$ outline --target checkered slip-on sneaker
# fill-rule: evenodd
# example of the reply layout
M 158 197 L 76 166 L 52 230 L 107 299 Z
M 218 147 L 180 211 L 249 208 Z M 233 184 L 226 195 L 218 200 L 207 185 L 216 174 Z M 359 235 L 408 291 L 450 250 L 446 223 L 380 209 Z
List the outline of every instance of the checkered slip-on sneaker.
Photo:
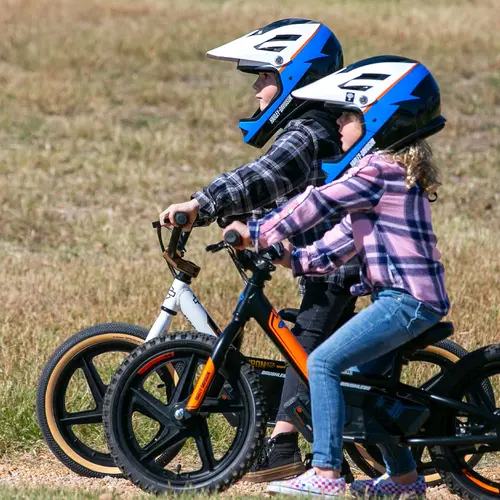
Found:
M 295 478 L 284 481 L 277 481 L 270 483 L 267 489 L 267 493 L 278 493 L 298 496 L 301 495 L 314 497 L 333 498 L 337 498 L 344 497 L 346 488 L 345 478 L 333 479 L 321 477 L 316 475 L 313 468 L 303 474 Z
M 356 498 L 371 499 L 380 499 L 386 497 L 393 499 L 410 499 L 425 498 L 426 488 L 425 479 L 421 476 L 413 483 L 406 485 L 396 484 L 386 473 L 384 475 L 376 479 L 354 481 L 351 485 L 351 492 Z

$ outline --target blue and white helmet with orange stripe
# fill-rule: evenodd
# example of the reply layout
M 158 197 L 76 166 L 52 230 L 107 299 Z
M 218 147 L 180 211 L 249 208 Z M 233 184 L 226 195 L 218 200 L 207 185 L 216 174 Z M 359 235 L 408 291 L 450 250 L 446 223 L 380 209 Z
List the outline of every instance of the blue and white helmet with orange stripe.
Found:
M 321 23 L 307 19 L 290 18 L 274 22 L 206 53 L 208 57 L 236 62 L 239 70 L 250 73 L 273 72 L 276 76 L 278 91 L 267 107 L 261 112 L 259 108 L 252 117 L 241 119 L 239 123 L 245 142 L 259 148 L 263 146 L 273 134 L 283 127 L 291 119 L 311 105 L 311 101 L 304 101 L 291 95 L 293 90 L 298 89 L 334 72 L 343 67 L 343 55 L 341 45 L 331 30 Z
M 364 156 L 375 150 L 397 150 L 419 139 L 423 139 L 436 133 L 443 128 L 446 120 L 441 114 L 439 87 L 429 70 L 418 61 L 398 56 L 379 56 L 360 61 L 294 92 L 294 97 L 324 102 L 327 107 L 340 111 L 356 112 L 360 115 L 363 126 L 363 133 L 360 139 L 340 157 L 323 161 L 323 169 L 328 175 L 327 182 L 334 180 L 348 167 L 356 166 Z

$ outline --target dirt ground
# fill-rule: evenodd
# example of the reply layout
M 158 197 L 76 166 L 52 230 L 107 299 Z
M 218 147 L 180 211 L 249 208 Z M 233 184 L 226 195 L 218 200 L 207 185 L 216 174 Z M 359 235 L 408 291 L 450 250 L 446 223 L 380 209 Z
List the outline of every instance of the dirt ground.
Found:
M 26 454 L 20 455 L 13 459 L 0 459 L 0 492 L 3 487 L 30 488 L 37 488 L 72 489 L 91 492 L 100 492 L 100 500 L 108 500 L 117 496 L 124 499 L 131 499 L 142 495 L 140 490 L 127 480 L 109 477 L 101 479 L 82 478 L 66 468 L 49 453 L 45 452 L 36 455 Z M 257 485 L 241 481 L 220 496 L 225 497 L 265 497 L 266 484 Z M 460 498 L 449 493 L 444 485 L 428 489 L 427 499 L 444 499 L 451 500 Z

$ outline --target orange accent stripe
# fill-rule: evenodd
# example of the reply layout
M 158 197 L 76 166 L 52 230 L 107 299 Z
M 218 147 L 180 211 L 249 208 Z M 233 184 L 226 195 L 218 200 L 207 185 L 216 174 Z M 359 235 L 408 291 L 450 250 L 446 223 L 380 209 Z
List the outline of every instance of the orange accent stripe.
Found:
M 465 476 L 478 485 L 482 488 L 496 493 L 500 493 L 500 490 L 485 483 L 484 483 L 471 475 L 466 469 L 462 469 L 462 473 L 463 472 Z
M 311 39 L 311 38 L 315 36 L 317 32 L 321 27 L 321 25 L 319 25 L 317 29 L 314 32 L 303 44 L 292 56 L 290 59 L 290 61 L 294 59 L 297 55 L 305 46 Z M 286 67 L 288 63 L 282 67 L 277 71 L 280 72 Z
M 204 398 L 212 380 L 214 376 L 215 372 L 215 368 L 213 362 L 211 358 L 209 358 L 201 374 L 186 406 L 186 410 L 197 410 L 200 406 Z
M 269 318 L 268 325 L 271 330 L 277 337 L 281 345 L 295 362 L 297 366 L 307 380 L 307 361 L 308 355 L 292 333 L 285 325 L 279 327 L 280 322 L 282 321 L 274 309 L 272 311 Z
M 418 63 L 415 63 L 412 67 L 399 78 L 389 87 L 377 97 L 374 103 L 369 106 L 364 110 L 363 109 L 363 114 L 364 114 L 382 97 L 392 88 L 403 78 L 411 71 L 416 67 Z

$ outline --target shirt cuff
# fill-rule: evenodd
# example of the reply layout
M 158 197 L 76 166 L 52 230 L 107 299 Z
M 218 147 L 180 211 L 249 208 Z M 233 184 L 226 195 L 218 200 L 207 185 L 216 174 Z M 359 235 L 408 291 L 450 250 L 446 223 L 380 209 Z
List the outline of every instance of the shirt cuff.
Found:
M 258 250 L 259 242 L 259 238 L 260 226 L 259 221 L 253 220 L 246 222 L 250 232 L 250 237 L 253 243 L 253 245 L 256 251 Z
M 191 199 L 196 199 L 200 206 L 199 210 L 203 216 L 209 216 L 215 218 L 217 216 L 216 211 L 216 207 L 214 201 L 203 191 L 196 191 L 191 197 Z
M 292 272 L 294 277 L 297 276 L 301 276 L 307 273 L 307 269 L 305 269 L 302 261 L 301 260 L 301 254 L 303 254 L 305 249 L 301 249 L 297 247 L 294 247 L 291 252 L 290 259 Z

